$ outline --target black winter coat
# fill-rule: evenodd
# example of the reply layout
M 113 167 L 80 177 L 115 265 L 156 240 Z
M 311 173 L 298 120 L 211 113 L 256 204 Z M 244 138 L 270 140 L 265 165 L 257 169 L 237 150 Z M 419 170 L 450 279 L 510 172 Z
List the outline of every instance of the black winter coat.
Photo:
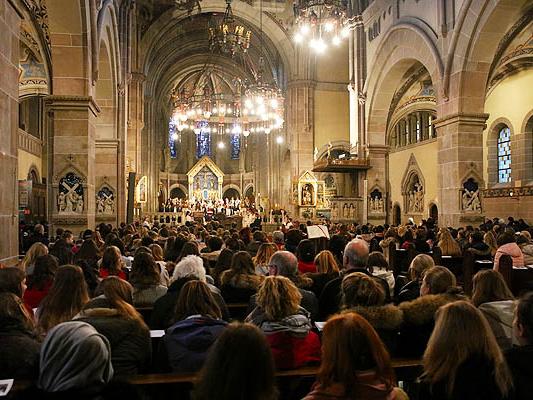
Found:
M 531 366 L 531 363 L 533 359 L 533 345 L 526 345 L 528 346 L 514 347 L 506 352 L 505 355 L 507 362 L 513 376 L 515 393 L 515 400 L 528 400 L 532 398 L 533 394 L 533 370 Z
M 33 379 L 37 377 L 39 373 L 38 365 L 39 359 L 40 344 L 35 336 L 30 332 L 18 321 L 12 318 L 0 318 L 0 379 L 6 379 L 10 378 L 19 379 Z

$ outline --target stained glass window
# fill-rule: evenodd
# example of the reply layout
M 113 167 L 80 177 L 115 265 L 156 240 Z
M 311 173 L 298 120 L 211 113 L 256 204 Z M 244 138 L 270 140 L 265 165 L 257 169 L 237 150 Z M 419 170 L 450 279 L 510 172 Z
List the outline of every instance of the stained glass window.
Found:
M 196 153 L 198 159 L 204 156 L 211 156 L 211 136 L 209 128 L 207 121 L 201 121 L 197 123 L 197 129 L 199 129 L 197 136 L 197 146 Z
M 511 145 L 510 130 L 508 127 L 504 127 L 499 131 L 498 140 L 498 182 L 502 183 L 511 182 Z
M 169 122 L 169 133 L 168 140 L 170 152 L 170 157 L 173 159 L 177 157 L 176 139 L 177 133 L 177 127 L 172 118 L 171 118 Z
M 236 133 L 232 133 L 230 138 L 231 152 L 231 160 L 235 160 L 239 159 L 240 153 L 240 134 Z

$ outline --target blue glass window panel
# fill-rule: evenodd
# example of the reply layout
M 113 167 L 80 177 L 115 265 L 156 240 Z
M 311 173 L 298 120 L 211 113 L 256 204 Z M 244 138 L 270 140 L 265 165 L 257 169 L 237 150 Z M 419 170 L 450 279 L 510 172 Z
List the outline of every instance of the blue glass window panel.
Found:
M 174 134 L 177 134 L 177 128 L 172 118 L 171 117 L 169 124 L 169 134 L 168 138 L 169 142 L 170 156 L 173 159 L 177 158 L 177 153 L 176 142 L 173 138 Z
M 498 183 L 506 183 L 511 181 L 511 136 L 510 130 L 508 127 L 504 127 L 499 131 L 497 147 L 498 161 Z
M 197 136 L 197 153 L 196 155 L 198 159 L 204 156 L 211 156 L 211 135 L 207 129 L 209 124 L 205 121 L 200 121 L 197 126 L 200 130 L 200 132 Z
M 234 160 L 238 160 L 240 156 L 240 144 L 241 146 L 240 139 L 240 135 L 238 134 L 231 134 L 230 140 L 231 148 L 231 159 Z

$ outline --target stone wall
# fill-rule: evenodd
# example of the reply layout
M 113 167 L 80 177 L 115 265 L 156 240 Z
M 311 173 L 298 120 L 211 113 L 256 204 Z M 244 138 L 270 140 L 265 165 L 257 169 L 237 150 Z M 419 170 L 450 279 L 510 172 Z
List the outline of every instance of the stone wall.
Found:
M 18 127 L 18 86 L 19 40 L 20 18 L 10 3 L 6 0 L 0 0 L 0 122 L 0 172 L 0 188 L 0 226 L 2 226 L 2 240 L 0 240 L 0 261 L 9 264 L 14 263 L 18 254 L 18 201 L 17 178 L 17 149 Z

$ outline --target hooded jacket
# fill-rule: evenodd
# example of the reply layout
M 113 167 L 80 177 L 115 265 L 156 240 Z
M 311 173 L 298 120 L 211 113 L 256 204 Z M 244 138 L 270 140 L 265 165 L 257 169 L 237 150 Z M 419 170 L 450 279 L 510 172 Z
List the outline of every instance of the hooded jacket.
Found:
M 38 376 L 38 372 L 40 344 L 34 334 L 26 329 L 20 321 L 14 318 L 4 316 L 0 318 L 0 379 L 14 378 L 17 379 L 32 379 Z
M 112 307 L 112 306 L 105 297 L 101 296 L 91 300 L 75 318 L 77 320 L 89 323 L 100 333 L 106 337 L 111 346 L 111 359 L 116 376 L 125 376 L 138 374 L 147 368 L 150 363 L 152 354 L 150 332 L 145 326 L 141 325 L 139 321 L 127 318 L 120 314 L 118 310 Z
M 512 242 L 513 243 L 507 243 L 503 245 L 498 248 L 494 257 L 494 269 L 499 272 L 499 260 L 502 255 L 509 255 L 512 259 L 513 267 L 520 267 L 525 265 L 524 260 L 524 256 L 521 249 L 516 243 Z
M 452 289 L 449 293 L 425 295 L 411 301 L 399 304 L 399 308 L 403 313 L 403 324 L 400 331 L 398 350 L 398 355 L 406 357 L 417 357 L 422 355 L 425 350 L 435 324 L 435 312 L 442 306 L 451 302 L 459 300 L 465 300 L 465 297 L 456 292 Z
M 510 349 L 512 345 L 513 335 L 513 322 L 516 305 L 515 300 L 506 300 L 502 301 L 489 302 L 481 304 L 478 308 L 484 315 L 489 323 L 489 324 L 502 351 Z
M 392 304 L 386 304 L 388 305 L 376 306 L 356 306 L 345 311 L 348 312 L 354 312 L 365 318 L 376 331 L 386 346 L 390 354 L 394 355 L 396 353 L 398 333 L 403 322 L 403 311 L 398 307 Z
M 204 363 L 211 346 L 224 330 L 227 324 L 225 321 L 214 319 L 206 316 L 194 315 L 176 323 L 167 329 L 160 345 L 160 356 L 163 362 L 167 361 L 170 369 L 174 372 L 196 372 L 200 370 Z M 163 359 L 166 354 L 166 360 Z

